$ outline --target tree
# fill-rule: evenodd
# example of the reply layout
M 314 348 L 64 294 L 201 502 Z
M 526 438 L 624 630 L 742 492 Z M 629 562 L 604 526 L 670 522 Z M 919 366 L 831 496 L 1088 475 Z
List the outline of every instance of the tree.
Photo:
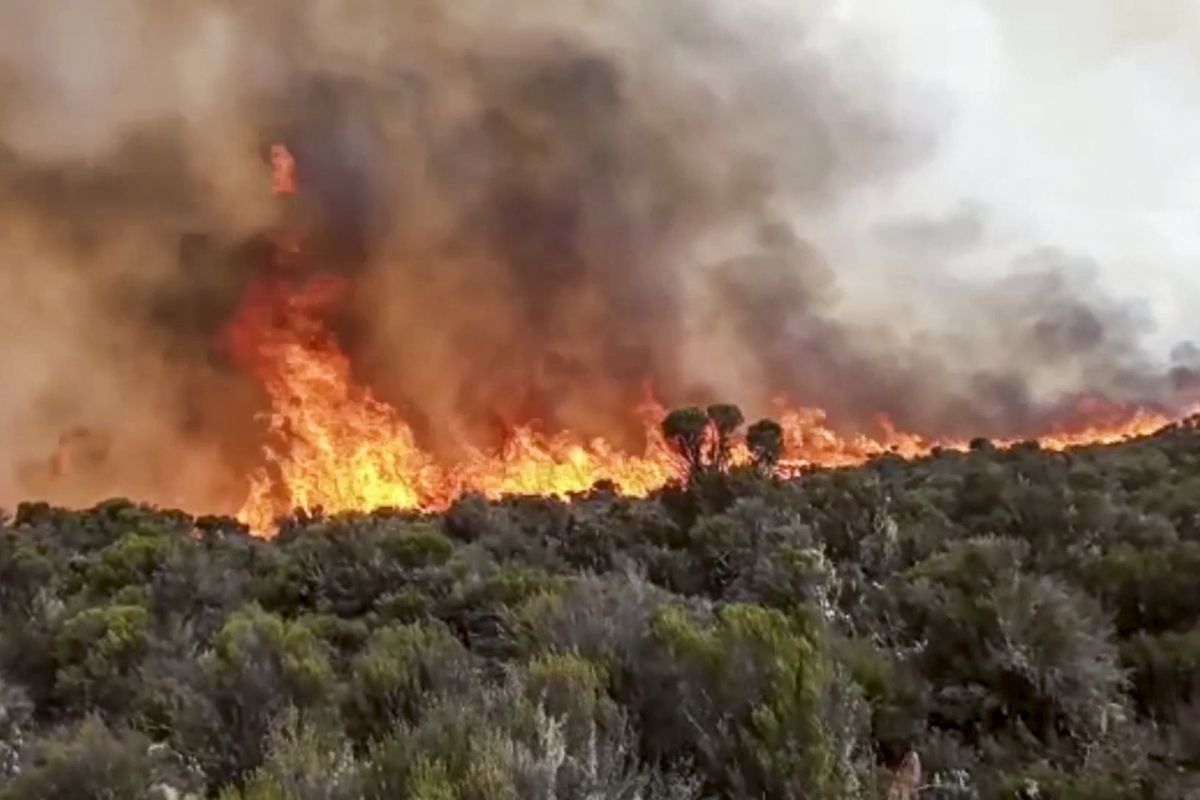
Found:
M 712 466 L 719 470 L 725 469 L 728 463 L 732 438 L 745 421 L 743 413 L 736 405 L 728 404 L 713 404 L 708 407 L 707 414 L 715 433 L 711 445 L 710 462 Z
M 730 404 L 713 404 L 704 409 L 692 406 L 678 409 L 670 413 L 662 422 L 662 432 L 683 458 L 687 465 L 689 482 L 693 481 L 706 470 L 722 472 L 728 469 L 734 437 L 746 419 L 738 406 Z
M 704 446 L 710 420 L 706 412 L 698 407 L 693 406 L 678 409 L 669 413 L 662 423 L 662 432 L 667 439 L 677 450 L 684 459 L 688 469 L 689 480 L 698 476 L 705 466 Z
M 747 444 L 753 457 L 755 466 L 763 473 L 772 473 L 782 454 L 784 442 L 782 426 L 778 422 L 768 419 L 763 419 L 750 426 L 747 432 Z

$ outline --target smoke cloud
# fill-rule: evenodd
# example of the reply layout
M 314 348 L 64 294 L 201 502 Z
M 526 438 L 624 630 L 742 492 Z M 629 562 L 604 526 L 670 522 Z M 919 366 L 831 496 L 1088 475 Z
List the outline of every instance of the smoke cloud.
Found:
M 256 449 L 262 397 L 220 352 L 218 332 L 263 264 L 261 236 L 278 224 L 301 225 L 310 268 L 347 275 L 352 293 L 336 324 L 362 381 L 401 410 L 433 450 L 451 450 L 462 437 L 485 444 L 503 425 L 530 420 L 635 442 L 630 411 L 649 387 L 667 403 L 722 398 L 762 412 L 776 394 L 829 409 L 835 422 L 854 428 L 884 411 L 902 425 L 938 435 L 1025 434 L 1051 423 L 1082 396 L 1173 408 L 1196 397 L 1192 310 L 1200 305 L 1200 113 L 1189 100 L 1200 90 L 1200 14 L 1189 0 L 1162 0 L 1146 10 L 1118 0 L 937 0 L 838 2 L 684 0 L 499 4 L 488 0 L 169 2 L 60 0 L 52 4 L 0 0 L 0 375 L 0 502 L 43 491 L 66 503 L 119 493 L 190 507 L 227 508 Z M 82 427 L 103 440 L 104 463 L 67 488 L 44 488 L 21 466 L 46 456 L 64 434 Z M 297 157 L 301 195 L 286 209 L 271 196 L 266 151 L 283 140 Z

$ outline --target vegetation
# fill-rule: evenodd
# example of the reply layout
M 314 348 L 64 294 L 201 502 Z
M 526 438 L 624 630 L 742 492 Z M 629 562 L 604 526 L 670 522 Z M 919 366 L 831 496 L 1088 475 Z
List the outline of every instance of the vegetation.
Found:
M 646 500 L 623 499 L 604 487 L 573 500 L 464 498 L 441 516 L 380 512 L 329 518 L 317 513 L 284 520 L 276 540 L 256 540 L 230 519 L 191 517 L 114 500 L 82 513 L 26 503 L 0 521 L 0 799 L 220 797 L 225 800 L 453 799 L 516 798 L 687 800 L 694 798 L 1179 798 L 1200 796 L 1200 435 L 1187 425 L 1135 443 L 1061 453 L 980 447 L 910 463 L 887 457 L 861 469 L 813 473 L 787 482 L 770 477 L 782 433 L 767 420 L 746 431 L 754 464 L 729 468 L 729 440 L 744 420 L 734 407 L 673 413 L 665 431 L 689 464 L 689 480 Z

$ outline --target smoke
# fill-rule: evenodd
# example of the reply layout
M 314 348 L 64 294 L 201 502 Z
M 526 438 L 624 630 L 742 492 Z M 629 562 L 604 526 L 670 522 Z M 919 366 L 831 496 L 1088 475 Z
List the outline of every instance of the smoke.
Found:
M 302 223 L 310 266 L 347 275 L 353 292 L 336 324 L 361 379 L 413 421 L 426 444 L 441 451 L 527 420 L 622 438 L 648 385 L 668 403 L 724 397 L 760 412 L 777 393 L 826 408 L 845 426 L 863 425 L 879 411 L 927 433 L 1022 434 L 1052 422 L 1083 395 L 1170 407 L 1195 396 L 1196 347 L 1186 344 L 1200 283 L 1193 266 L 1200 253 L 1200 114 L 1188 101 L 1200 87 L 1200 14 L 1188 0 L 1163 0 L 1147 11 L 1117 0 L 856 2 L 560 0 L 517 8 L 484 0 L 210 3 L 60 0 L 52 5 L 0 0 L 0 295 L 5 303 L 0 369 L 7 382 L 0 413 L 0 499 L 35 491 L 17 466 L 46 454 L 64 431 L 85 425 L 113 443 L 107 466 L 72 490 L 69 503 L 116 491 L 203 508 L 230 503 L 228 480 L 253 458 L 259 396 L 219 351 L 217 333 L 262 265 L 254 238 L 274 225 Z M 270 196 L 265 151 L 284 140 L 298 158 L 298 206 L 282 210 Z

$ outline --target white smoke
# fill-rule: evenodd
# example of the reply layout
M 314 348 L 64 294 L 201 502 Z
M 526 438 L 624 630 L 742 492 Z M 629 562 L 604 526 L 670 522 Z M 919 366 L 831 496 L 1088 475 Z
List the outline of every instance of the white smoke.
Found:
M 857 0 L 836 4 L 825 24 L 832 54 L 844 40 L 856 41 L 883 60 L 901 88 L 891 103 L 897 114 L 935 132 L 937 143 L 930 155 L 887 184 L 868 185 L 830 211 L 825 245 L 833 261 L 874 266 L 855 274 L 860 279 L 884 278 L 890 296 L 899 289 L 918 305 L 945 300 L 938 289 L 947 282 L 999 275 L 1013 268 L 1015 258 L 1039 248 L 1056 248 L 1091 263 L 1096 282 L 1113 297 L 1143 305 L 1155 328 L 1145 340 L 1149 352 L 1165 357 L 1172 345 L 1196 335 L 1195 312 L 1200 300 L 1200 109 L 1200 6 L 1188 0 L 1136 3 L 1119 0 L 914 0 L 902 4 Z M 886 235 L 905 228 L 915 236 L 909 239 Z

